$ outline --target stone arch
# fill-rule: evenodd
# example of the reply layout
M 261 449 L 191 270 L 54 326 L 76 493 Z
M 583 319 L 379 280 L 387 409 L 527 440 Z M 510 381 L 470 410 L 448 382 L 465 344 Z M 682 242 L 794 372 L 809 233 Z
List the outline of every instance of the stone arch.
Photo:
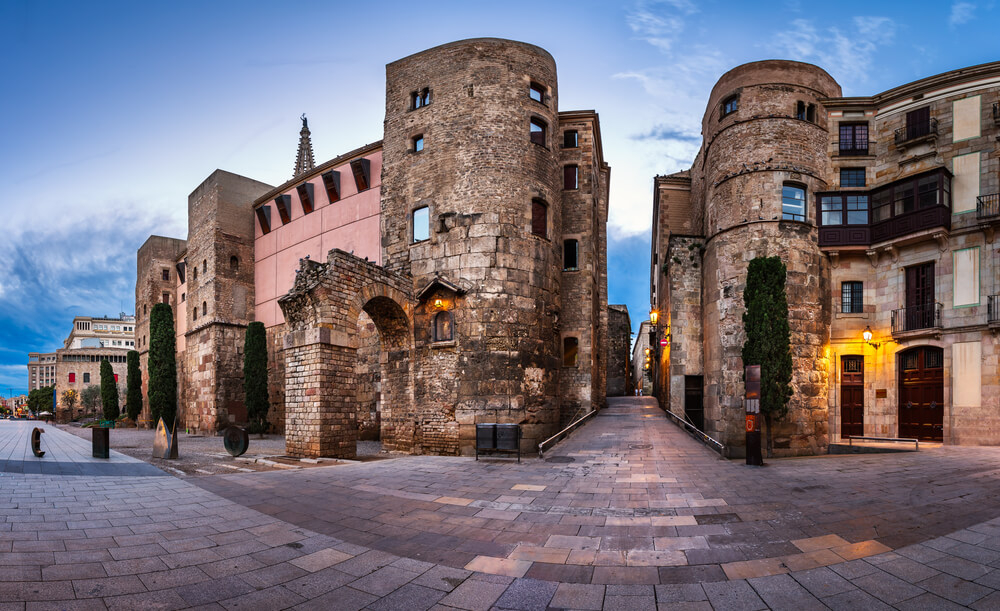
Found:
M 413 387 L 411 372 L 413 349 L 411 280 L 409 276 L 390 271 L 338 249 L 330 250 L 326 264 L 302 259 L 292 290 L 278 301 L 290 330 L 284 338 L 286 413 L 286 451 L 293 456 L 320 456 L 353 457 L 356 453 L 357 430 L 356 421 L 358 406 L 355 369 L 358 345 L 358 320 L 363 311 L 376 324 L 382 344 L 380 358 L 385 368 L 383 387 L 388 390 L 391 412 L 383 421 L 384 440 L 390 448 L 407 450 L 412 447 L 414 430 Z

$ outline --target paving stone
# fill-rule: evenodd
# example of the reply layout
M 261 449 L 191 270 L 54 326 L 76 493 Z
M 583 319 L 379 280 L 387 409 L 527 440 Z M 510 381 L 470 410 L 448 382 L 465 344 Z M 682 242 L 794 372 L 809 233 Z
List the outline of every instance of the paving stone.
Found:
M 927 566 L 948 574 L 967 580 L 973 581 L 987 574 L 992 570 L 990 567 L 964 559 L 951 556 L 946 557 L 930 562 Z
M 995 611 L 1000 608 L 1000 592 L 994 592 L 994 593 L 977 601 L 970 606 L 977 611 Z
M 803 611 L 825 609 L 825 606 L 819 600 L 787 574 L 749 579 L 749 583 L 770 609 L 790 609 Z
M 544 611 L 548 606 L 558 587 L 556 583 L 527 578 L 522 578 L 514 580 L 495 603 L 496 607 L 503 609 L 515 609 L 527 611 L 535 610 Z
M 414 580 L 412 584 L 428 587 L 446 592 L 449 592 L 453 590 L 470 576 L 473 572 L 444 566 L 436 566 Z
M 925 591 L 925 593 L 910 599 L 895 604 L 894 607 L 902 611 L 958 611 L 969 607 L 960 605 L 931 593 Z
M 701 584 L 668 584 L 655 586 L 655 595 L 658 604 L 707 601 L 708 598 Z
M 475 580 L 467 580 L 440 600 L 440 604 L 469 611 L 485 611 L 491 608 L 507 588 L 508 584 L 504 583 L 491 583 Z
M 605 595 L 604 611 L 656 611 L 657 607 L 655 597 L 651 595 L 641 596 L 623 596 Z
M 702 584 L 710 603 L 716 609 L 725 609 L 729 611 L 754 611 L 768 608 L 764 602 L 747 582 L 743 580 L 719 582 Z
M 991 588 L 946 574 L 940 574 L 919 582 L 918 586 L 932 593 L 961 605 L 967 606 L 993 592 Z
M 346 586 L 342 586 L 307 602 L 291 607 L 297 611 L 357 611 L 375 602 L 378 597 Z
M 560 583 L 552 599 L 549 604 L 551 609 L 574 609 L 582 611 L 602 611 L 605 592 L 605 586 L 601 585 L 570 583 Z
M 342 572 L 332 567 L 286 581 L 283 584 L 286 588 L 307 599 L 312 599 L 345 585 L 356 580 L 356 576 Z M 242 576 L 247 583 L 254 584 L 255 578 Z
M 821 599 L 821 602 L 834 611 L 856 611 L 860 610 L 871 611 L 891 611 L 894 609 L 877 598 L 859 589 L 855 589 Z
M 442 598 L 446 595 L 444 592 L 410 583 L 371 604 L 367 608 L 373 611 L 424 611 L 431 608 Z
M 883 601 L 889 604 L 893 604 L 919 595 L 925 591 L 920 588 L 882 571 L 860 577 L 851 580 L 852 584 Z

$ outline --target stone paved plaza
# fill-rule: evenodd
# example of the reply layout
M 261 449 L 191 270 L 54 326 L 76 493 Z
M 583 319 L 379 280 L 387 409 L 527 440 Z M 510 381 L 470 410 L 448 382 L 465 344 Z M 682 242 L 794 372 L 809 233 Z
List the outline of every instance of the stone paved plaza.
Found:
M 0 481 L 0 609 L 282 609 L 785 609 L 1000 609 L 1000 448 L 942 447 L 908 453 L 774 460 L 762 469 L 724 461 L 673 426 L 649 399 L 620 399 L 540 460 L 412 457 L 303 470 L 189 478 L 133 473 L 65 475 L 35 470 L 32 453 L 14 450 L 31 429 L 0 426 L 0 448 L 5 465 Z M 55 464 L 89 463 L 80 447 L 57 448 L 62 437 L 42 435 Z

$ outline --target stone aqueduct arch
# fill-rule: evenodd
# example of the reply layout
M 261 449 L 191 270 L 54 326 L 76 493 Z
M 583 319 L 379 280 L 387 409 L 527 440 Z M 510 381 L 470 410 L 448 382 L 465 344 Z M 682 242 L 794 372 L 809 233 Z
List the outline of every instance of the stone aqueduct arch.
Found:
M 348 458 L 356 456 L 356 365 L 358 342 L 357 320 L 363 310 L 374 322 L 380 335 L 383 366 L 382 441 L 388 449 L 408 450 L 412 449 L 415 432 L 413 361 L 414 350 L 412 324 L 415 304 L 412 294 L 412 280 L 409 276 L 390 271 L 338 249 L 329 252 L 326 264 L 303 258 L 292 289 L 278 301 L 289 329 L 284 338 L 286 422 L 286 451 L 289 455 L 308 457 L 331 456 Z

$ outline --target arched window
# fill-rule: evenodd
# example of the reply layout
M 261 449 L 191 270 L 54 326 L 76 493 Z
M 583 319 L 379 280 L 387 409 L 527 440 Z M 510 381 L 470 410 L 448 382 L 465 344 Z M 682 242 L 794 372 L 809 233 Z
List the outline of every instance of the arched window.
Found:
M 207 273 L 207 259 L 205 260 L 203 260 L 202 271 L 203 273 Z
M 230 259 L 230 266 L 231 270 L 236 271 L 240 270 L 239 269 L 239 259 L 237 256 L 233 255 Z
M 453 339 L 453 319 L 451 311 L 441 311 L 435 315 L 433 327 L 433 338 L 435 342 L 445 341 L 449 341 Z
M 207 302 L 203 301 L 202 308 L 202 316 L 207 315 Z
M 538 102 L 544 103 L 546 90 L 544 86 L 540 84 L 535 82 L 531 82 L 529 86 L 529 97 L 534 100 Z
M 578 338 L 574 337 L 563 337 L 563 367 L 576 367 L 577 365 L 579 342 Z
M 530 141 L 541 146 L 546 146 L 546 136 L 547 126 L 546 122 L 538 118 L 532 118 L 530 121 Z
M 428 240 L 430 236 L 430 227 L 429 208 L 425 206 L 414 210 L 412 214 L 412 243 Z
M 198 267 L 195 265 L 192 269 L 192 281 L 196 281 L 198 277 Z
M 542 200 L 537 198 L 532 200 L 531 211 L 531 228 L 532 234 L 543 238 L 547 237 L 547 204 Z

